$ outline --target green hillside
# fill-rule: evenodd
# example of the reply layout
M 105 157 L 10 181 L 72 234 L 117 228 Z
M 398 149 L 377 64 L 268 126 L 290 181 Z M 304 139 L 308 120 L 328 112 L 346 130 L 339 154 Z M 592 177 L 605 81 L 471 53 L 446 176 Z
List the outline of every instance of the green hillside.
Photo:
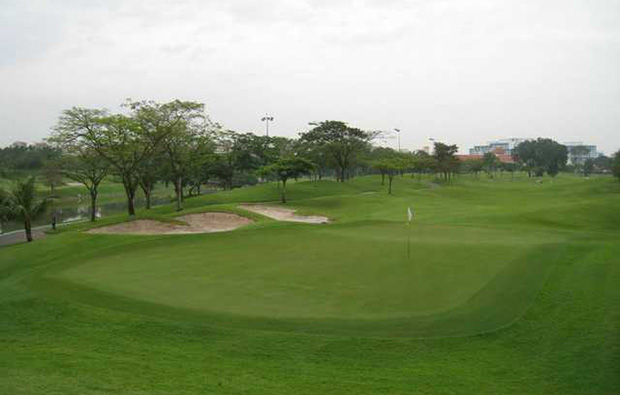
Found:
M 455 394 L 620 394 L 620 242 L 620 183 L 608 177 L 582 178 L 566 175 L 539 184 L 526 178 L 461 176 L 449 184 L 406 176 L 394 180 L 394 195 L 388 195 L 378 176 L 356 178 L 349 182 L 305 181 L 288 185 L 289 206 L 303 213 L 329 216 L 331 223 L 318 225 L 274 221 L 237 207 L 238 202 L 277 202 L 279 191 L 274 183 L 187 199 L 185 212 L 232 211 L 254 219 L 256 223 L 227 233 L 147 236 L 85 234 L 90 224 L 75 225 L 34 243 L 0 248 L 0 393 L 105 393 L 332 394 L 387 393 Z M 138 213 L 140 217 L 168 221 L 178 215 L 169 205 Z M 126 220 L 121 214 L 101 221 L 97 226 Z M 414 222 L 406 225 L 406 208 L 415 210 Z

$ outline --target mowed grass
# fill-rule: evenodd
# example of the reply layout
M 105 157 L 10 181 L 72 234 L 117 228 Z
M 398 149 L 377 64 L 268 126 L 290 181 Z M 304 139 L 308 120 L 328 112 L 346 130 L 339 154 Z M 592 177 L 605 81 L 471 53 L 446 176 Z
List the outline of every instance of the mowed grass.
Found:
M 67 230 L 38 243 L 0 248 L 0 371 L 2 392 L 13 393 L 446 393 L 614 394 L 620 392 L 620 288 L 620 183 L 606 177 L 586 179 L 563 175 L 540 185 L 524 178 L 460 177 L 449 185 L 440 185 L 429 179 L 396 178 L 394 196 L 388 196 L 378 177 L 363 177 L 342 185 L 331 182 L 302 182 L 290 185 L 291 206 L 303 213 L 327 215 L 335 221 L 328 225 L 291 224 L 257 218 L 257 223 L 230 233 L 194 235 L 150 236 L 91 235 Z M 187 211 L 234 210 L 237 202 L 278 200 L 275 184 L 189 199 Z M 160 207 L 149 216 L 174 217 L 172 207 Z M 405 226 L 406 209 L 410 204 L 416 213 L 413 225 Z
M 410 319 L 419 316 L 428 322 L 428 315 L 454 309 L 470 300 L 491 282 L 511 281 L 501 272 L 527 269 L 544 277 L 548 262 L 530 266 L 531 254 L 553 240 L 540 241 L 540 235 L 474 228 L 465 229 L 434 225 L 408 229 L 403 224 L 385 223 L 368 223 L 359 225 L 311 226 L 281 226 L 190 238 L 174 237 L 115 251 L 83 261 L 47 280 L 59 279 L 128 297 L 163 305 L 210 313 L 208 321 L 218 320 L 218 313 L 268 319 L 307 319 L 295 327 L 302 331 L 325 330 L 321 319 L 344 320 Z M 470 325 L 426 328 L 422 331 L 398 327 L 391 331 L 393 324 L 389 321 L 381 325 L 381 336 L 438 336 L 472 330 Z M 538 282 L 528 282 L 534 289 L 525 287 L 514 301 L 517 305 L 506 306 L 511 318 L 519 314 L 521 301 L 537 289 Z M 361 323 L 353 326 L 346 320 L 343 324 L 349 334 L 361 336 L 375 335 Z M 485 323 L 477 331 L 495 330 L 498 323 Z M 409 259 L 406 252 L 408 230 L 413 240 Z M 372 329 L 381 323 L 372 321 Z M 169 255 L 170 248 L 178 253 Z M 487 298 L 497 298 L 492 292 Z

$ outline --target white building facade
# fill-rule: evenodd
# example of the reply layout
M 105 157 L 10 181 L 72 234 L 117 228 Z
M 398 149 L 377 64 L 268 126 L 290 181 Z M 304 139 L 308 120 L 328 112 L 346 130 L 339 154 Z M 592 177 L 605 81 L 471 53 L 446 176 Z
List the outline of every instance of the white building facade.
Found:
M 503 150 L 504 153 L 511 155 L 514 148 L 522 142 L 526 141 L 528 139 L 520 138 L 506 138 L 508 139 L 503 139 L 492 141 L 485 145 L 479 145 L 475 146 L 469 150 L 470 155 L 483 155 L 488 152 L 494 152 L 498 150 Z
M 568 164 L 582 164 L 588 159 L 592 159 L 596 158 L 600 155 L 597 149 L 596 145 L 585 144 L 582 142 L 567 142 L 563 144 L 568 148 Z M 584 147 L 583 152 L 574 152 L 574 147 Z
M 588 144 L 581 142 L 567 142 L 562 144 L 567 147 L 569 155 L 568 162 L 570 164 L 582 164 L 588 159 L 594 159 L 600 155 L 596 145 Z M 469 155 L 479 155 L 481 156 L 488 152 L 496 152 L 502 149 L 504 153 L 511 155 L 513 150 L 521 143 L 528 140 L 524 138 L 509 138 L 492 141 L 485 145 L 477 145 L 469 150 Z M 575 152 L 574 147 L 584 147 L 584 149 L 579 152 Z

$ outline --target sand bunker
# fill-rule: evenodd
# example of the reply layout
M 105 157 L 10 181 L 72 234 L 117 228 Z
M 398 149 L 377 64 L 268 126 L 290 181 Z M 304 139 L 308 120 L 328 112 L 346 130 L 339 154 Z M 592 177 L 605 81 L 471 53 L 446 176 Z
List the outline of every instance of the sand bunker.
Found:
M 101 227 L 89 230 L 87 233 L 105 234 L 126 234 L 149 235 L 172 234 L 208 233 L 230 231 L 253 222 L 252 220 L 235 214 L 216 212 L 206 212 L 208 213 L 188 214 L 174 219 L 187 223 L 187 225 L 169 223 L 146 219 L 142 220 L 136 220 L 108 226 Z
M 292 209 L 256 204 L 243 204 L 239 206 L 240 208 L 260 214 L 280 221 L 300 222 L 317 224 L 328 223 L 329 219 L 323 216 L 303 216 L 294 214 L 296 210 Z
M 249 224 L 253 222 L 253 221 L 245 217 L 230 213 L 214 212 L 208 212 L 204 213 L 184 215 L 175 219 L 188 223 L 189 227 L 195 229 L 199 232 L 215 232 L 230 231 Z

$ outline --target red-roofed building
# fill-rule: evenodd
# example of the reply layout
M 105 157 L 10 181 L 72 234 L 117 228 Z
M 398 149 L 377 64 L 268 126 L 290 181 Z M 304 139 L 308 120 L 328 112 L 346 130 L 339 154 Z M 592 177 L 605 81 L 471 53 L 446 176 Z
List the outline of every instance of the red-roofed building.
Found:
M 482 155 L 478 155 L 470 154 L 460 155 L 458 154 L 457 153 L 456 158 L 462 161 L 471 160 L 482 160 Z
M 515 162 L 512 156 L 507 154 L 495 154 L 498 158 L 502 164 L 503 163 L 510 164 L 515 163 Z
M 504 150 L 500 148 L 495 148 L 492 153 L 499 159 L 499 162 L 509 164 L 515 163 L 511 155 L 506 154 Z M 482 160 L 484 155 L 472 154 L 468 155 L 456 155 L 457 158 L 462 161 L 471 160 L 475 160 L 477 159 Z

